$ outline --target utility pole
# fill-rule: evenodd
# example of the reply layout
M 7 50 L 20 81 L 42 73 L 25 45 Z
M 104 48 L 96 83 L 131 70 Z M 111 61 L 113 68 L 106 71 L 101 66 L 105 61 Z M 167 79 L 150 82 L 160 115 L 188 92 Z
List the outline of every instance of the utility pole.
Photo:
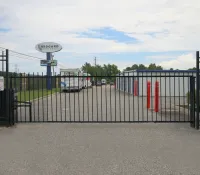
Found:
M 96 68 L 96 57 L 94 58 L 95 66 Z
M 17 73 L 18 69 L 18 65 L 16 63 L 15 65 L 15 73 Z
M 51 60 L 53 60 L 54 56 L 51 52 Z M 53 77 L 54 75 L 54 65 L 53 67 Z

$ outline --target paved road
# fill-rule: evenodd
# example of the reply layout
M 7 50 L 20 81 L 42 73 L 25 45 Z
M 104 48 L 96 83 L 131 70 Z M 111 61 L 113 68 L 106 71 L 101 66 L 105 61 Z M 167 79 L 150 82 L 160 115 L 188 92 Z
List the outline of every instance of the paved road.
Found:
M 118 122 L 123 121 L 127 122 L 129 121 L 133 122 L 142 121 L 170 121 L 189 120 L 188 111 L 183 108 L 176 107 L 176 104 L 184 104 L 186 103 L 185 99 L 181 98 L 160 98 L 160 107 L 159 113 L 155 113 L 153 109 L 154 107 L 154 98 L 151 99 L 151 109 L 147 111 L 146 104 L 146 97 L 135 97 L 124 92 L 116 91 L 113 86 L 104 86 L 100 87 L 95 87 L 88 89 L 82 90 L 81 92 L 69 93 L 57 93 L 52 95 L 47 98 L 39 99 L 32 103 L 32 121 L 45 121 L 49 122 L 54 121 L 64 121 L 68 122 L 72 121 L 79 122 L 77 121 L 88 122 Z M 19 121 L 30 121 L 29 109 L 21 108 L 18 111 Z
M 185 124 L 81 124 L 47 123 L 29 124 L 20 124 L 13 128 L 0 128 L 0 174 L 3 175 L 88 175 L 163 175 L 199 175 L 200 169 L 199 163 L 200 159 L 199 145 L 200 145 L 200 132 L 190 128 Z

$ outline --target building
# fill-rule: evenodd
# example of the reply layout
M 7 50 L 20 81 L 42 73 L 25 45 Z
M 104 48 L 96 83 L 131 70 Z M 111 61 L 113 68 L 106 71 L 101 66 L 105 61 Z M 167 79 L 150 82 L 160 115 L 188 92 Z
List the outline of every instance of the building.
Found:
M 196 71 L 192 70 L 135 70 L 133 71 L 126 71 L 122 73 L 117 75 L 116 80 L 116 89 L 122 91 L 124 91 L 130 94 L 133 94 L 137 96 L 147 96 L 147 84 L 148 80 L 150 83 L 150 87 L 151 95 L 154 96 L 155 92 L 155 82 L 157 81 L 159 84 L 159 92 L 160 96 L 182 96 L 182 97 L 186 96 L 190 88 L 190 77 L 192 76 L 196 77 Z

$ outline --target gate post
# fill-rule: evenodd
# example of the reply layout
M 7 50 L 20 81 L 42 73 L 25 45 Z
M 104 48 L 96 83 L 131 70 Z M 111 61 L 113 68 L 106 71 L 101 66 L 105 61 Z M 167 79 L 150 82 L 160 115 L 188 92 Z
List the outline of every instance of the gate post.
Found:
M 194 128 L 195 128 L 195 77 L 190 77 L 190 90 L 189 95 L 190 93 L 189 97 L 188 102 L 189 100 L 190 108 L 190 126 Z
M 196 54 L 196 77 L 197 81 L 195 82 L 197 82 L 196 91 L 196 108 L 197 106 L 196 113 L 196 120 L 195 118 L 196 129 L 199 129 L 199 111 L 200 113 L 199 104 L 199 94 L 200 86 L 199 82 L 200 84 L 199 69 L 199 51 L 197 51 Z

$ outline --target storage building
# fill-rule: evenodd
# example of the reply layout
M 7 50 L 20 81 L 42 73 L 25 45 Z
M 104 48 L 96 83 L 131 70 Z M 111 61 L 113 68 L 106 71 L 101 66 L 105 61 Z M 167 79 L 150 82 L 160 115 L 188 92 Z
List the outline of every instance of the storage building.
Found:
M 139 96 L 146 96 L 147 94 L 147 82 L 150 82 L 151 95 L 154 96 L 155 92 L 155 82 L 157 81 L 159 84 L 159 92 L 160 96 L 182 96 L 182 97 L 186 96 L 190 88 L 190 77 L 192 76 L 196 77 L 196 71 L 192 70 L 136 70 L 134 71 L 126 71 L 122 73 L 117 75 L 116 80 L 116 89 L 122 91 Z

